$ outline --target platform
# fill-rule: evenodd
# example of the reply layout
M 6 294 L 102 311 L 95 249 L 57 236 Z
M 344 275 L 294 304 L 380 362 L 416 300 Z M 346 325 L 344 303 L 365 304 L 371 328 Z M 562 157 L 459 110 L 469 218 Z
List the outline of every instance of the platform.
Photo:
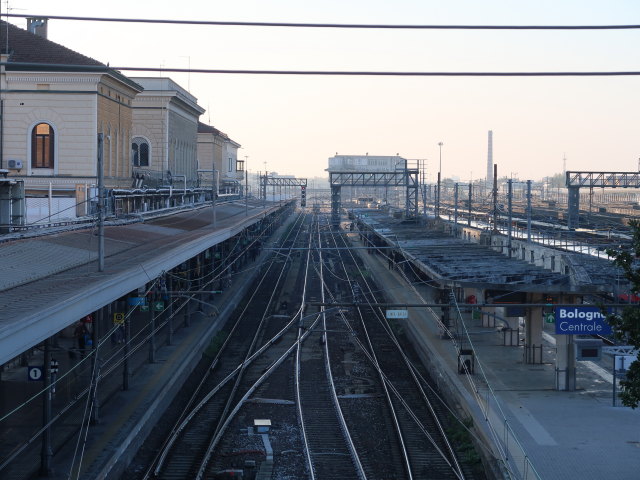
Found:
M 131 373 L 128 390 L 122 391 L 122 366 L 118 366 L 113 374 L 106 373 L 99 386 L 101 392 L 114 392 L 100 400 L 99 422 L 91 424 L 85 434 L 78 435 L 78 428 L 84 421 L 85 429 L 93 413 L 83 409 L 86 399 L 58 419 L 52 427 L 52 445 L 55 455 L 52 460 L 52 474 L 45 478 L 56 479 L 80 478 L 85 480 L 102 478 L 117 479 L 143 443 L 146 436 L 160 419 L 163 412 L 198 362 L 211 339 L 245 296 L 262 263 L 272 252 L 266 251 L 246 266 L 229 287 L 208 300 L 203 310 L 190 312 L 188 326 L 184 318 L 175 321 L 175 331 L 171 345 L 165 344 L 166 330 L 158 330 L 154 363 L 149 363 L 149 343 L 143 340 L 140 348 L 130 357 Z M 73 372 L 75 381 L 59 383 L 53 402 L 53 410 L 56 415 L 73 401 L 78 392 L 66 389 L 67 383 L 73 388 L 85 389 L 89 382 L 91 363 L 88 357 L 83 359 L 71 335 L 59 334 L 55 339 L 54 351 L 60 367 L 60 372 Z M 0 430 L 0 464 L 7 459 L 7 455 L 24 445 L 22 438 L 38 431 L 42 423 L 42 401 L 40 395 L 17 410 L 2 422 Z M 25 398 L 25 389 L 29 389 L 34 395 L 42 389 L 42 382 L 27 382 L 27 367 L 17 365 L 2 373 L 0 401 L 13 405 Z M 40 455 L 41 435 L 34 435 L 34 442 L 0 471 L 0 478 L 10 480 L 24 480 L 36 473 L 41 460 Z M 112 358 L 104 363 L 105 369 L 123 355 L 123 342 L 112 336 L 105 339 L 99 350 L 100 359 Z M 42 364 L 42 353 L 36 353 L 30 357 L 30 365 Z M 135 313 L 144 317 L 146 313 Z M 132 339 L 137 333 L 132 331 Z
M 211 246 L 230 238 L 276 210 L 276 206 L 255 201 L 250 204 L 245 216 L 245 202 L 233 202 L 217 206 L 217 226 L 213 229 L 211 207 L 178 211 L 173 214 L 157 218 L 141 219 L 133 223 L 113 225 L 105 228 L 105 271 L 98 274 L 96 258 L 97 236 L 93 229 L 74 230 L 28 239 L 4 242 L 0 251 L 0 343 L 0 365 L 6 362 L 88 314 L 132 291 Z

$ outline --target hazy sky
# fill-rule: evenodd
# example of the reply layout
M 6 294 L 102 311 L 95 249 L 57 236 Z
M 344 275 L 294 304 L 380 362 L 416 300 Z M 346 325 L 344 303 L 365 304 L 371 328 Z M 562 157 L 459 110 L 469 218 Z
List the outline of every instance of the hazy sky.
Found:
M 640 77 L 552 78 L 442 78 L 326 77 L 168 74 L 195 95 L 207 112 L 200 119 L 224 131 L 243 146 L 238 156 L 247 156 L 250 171 L 264 170 L 264 161 L 270 171 L 301 176 L 324 176 L 328 157 L 336 154 L 400 155 L 412 159 L 428 159 L 432 173 L 438 169 L 438 142 L 442 140 L 442 175 L 457 175 L 463 180 L 486 176 L 487 130 L 494 131 L 494 160 L 499 166 L 499 174 L 535 179 L 561 172 L 564 153 L 570 170 L 636 171 L 640 154 Z M 186 68 L 412 71 L 589 71 L 640 70 L 640 31 L 411 31 L 147 25 L 52 20 L 49 25 L 49 39 L 113 66 L 158 66 Z M 640 3 L 636 0 L 548 0 L 526 1 L 504 0 L 316 0 L 185 0 L 179 1 L 111 0 L 101 6 L 95 1 L 10 0 L 11 13 L 30 14 L 285 22 L 432 24 L 640 24 Z M 9 20 L 24 28 L 25 19 Z M 6 0 L 2 0 L 2 12 L 6 12 Z

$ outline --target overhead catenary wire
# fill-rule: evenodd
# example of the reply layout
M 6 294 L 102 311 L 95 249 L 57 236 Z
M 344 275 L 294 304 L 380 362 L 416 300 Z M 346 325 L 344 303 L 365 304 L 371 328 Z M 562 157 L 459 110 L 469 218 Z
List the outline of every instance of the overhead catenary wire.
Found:
M 183 25 L 218 26 L 263 27 L 296 28 L 324 28 L 347 29 L 377 29 L 400 30 L 553 30 L 627 30 L 640 29 L 640 24 L 579 25 L 490 25 L 436 24 L 392 24 L 328 23 L 302 22 L 264 22 L 254 21 L 210 20 L 165 19 L 110 17 L 76 16 L 36 14 L 13 14 L 7 13 L 2 16 L 13 18 L 22 18 L 33 17 L 57 20 L 127 23 L 137 23 Z
M 37 391 L 30 397 L 10 411 L 5 413 L 0 419 L 0 423 L 19 411 L 21 409 L 25 407 L 45 392 L 52 389 L 88 361 L 93 355 L 96 350 L 92 349 L 87 354 L 87 355 L 65 373 L 60 375 L 48 388 Z M 149 334 L 145 334 L 143 330 L 141 330 L 133 335 L 129 342 L 132 348 L 126 358 L 131 357 L 134 353 L 142 347 L 148 339 Z M 122 351 L 124 344 L 122 346 L 113 351 L 110 356 L 104 359 L 105 364 L 110 364 L 113 360 L 113 365 L 105 370 L 105 373 L 100 375 L 100 378 L 104 377 L 123 362 L 124 358 L 114 360 Z M 154 333 L 158 331 L 185 306 L 188 300 L 180 302 L 180 299 L 173 299 L 172 304 L 182 304 L 173 312 L 171 316 L 156 326 Z M 103 334 L 97 345 L 97 348 L 101 347 L 115 332 L 119 326 L 114 324 L 108 331 Z M 159 279 L 159 276 L 147 287 L 143 296 L 146 296 L 153 291 Z M 129 319 L 137 307 L 130 306 L 124 317 L 125 320 Z M 206 283 L 205 287 L 221 276 L 217 275 Z M 141 340 L 137 345 L 133 342 L 140 336 Z M 269 225 L 273 225 L 278 219 L 274 219 Z M 188 299 L 193 298 L 193 293 Z
M 416 414 L 406 402 L 398 390 L 381 368 L 377 361 L 358 338 L 354 336 L 353 340 L 355 344 L 359 346 L 360 350 L 367 358 L 372 366 L 377 370 L 382 380 L 393 393 L 400 403 L 402 404 L 406 411 L 429 441 L 436 449 L 442 457 L 446 459 L 446 457 L 443 453 L 430 433 L 426 429 Z M 335 298 L 322 279 L 323 289 L 327 291 L 334 302 L 335 302 Z M 348 329 L 351 330 L 350 326 L 344 315 L 344 313 L 340 312 L 343 321 Z M 322 259 L 316 263 L 321 266 L 323 263 Z M 322 277 L 316 266 L 316 271 L 321 279 Z
M 79 401 L 91 392 L 92 387 L 96 387 L 101 380 L 112 372 L 125 361 L 125 358 L 130 358 L 141 348 L 145 345 L 150 336 L 160 331 L 170 319 L 174 318 L 187 303 L 188 298 L 162 322 L 156 326 L 154 330 L 147 333 L 144 328 L 131 337 L 129 344 L 131 348 L 125 357 L 118 358 L 124 348 L 123 344 L 102 360 L 103 367 L 101 372 L 96 376 L 92 374 L 92 383 L 74 397 L 50 422 L 35 433 L 30 440 L 14 450 L 8 458 L 2 460 L 0 464 L 0 471 L 4 468 L 33 442 L 44 430 L 52 425 L 57 421 Z M 31 403 L 48 390 L 53 389 L 67 377 L 73 374 L 77 375 L 77 370 L 88 362 L 102 345 L 109 340 L 111 336 L 118 329 L 119 325 L 113 325 L 99 340 L 95 349 L 90 350 L 87 355 L 68 371 L 57 378 L 47 389 L 43 389 L 34 394 L 12 410 L 0 418 L 0 423 Z M 93 404 L 91 399 L 88 411 L 86 405 L 82 416 L 83 420 L 82 425 L 86 424 L 87 415 L 90 415 Z M 144 296 L 152 292 L 159 278 L 156 278 L 146 290 Z M 131 306 L 125 316 L 126 320 L 134 313 L 136 306 Z M 275 218 L 269 225 L 273 225 L 279 219 Z M 180 303 L 179 299 L 174 299 L 172 304 Z M 81 427 L 78 433 L 82 437 L 83 432 Z M 96 368 L 95 363 L 92 368 Z M 89 402 L 89 396 L 86 401 Z
M 490 406 L 489 402 L 492 398 L 497 408 L 496 414 L 503 420 L 504 427 L 511 433 L 515 442 L 522 452 L 526 452 L 520 440 L 511 426 L 495 394 L 494 388 L 490 382 L 484 369 L 483 364 L 461 316 L 460 306 L 453 295 L 454 302 L 464 332 L 465 338 L 474 354 L 483 382 L 478 382 L 474 379 L 465 364 L 464 367 L 465 376 L 470 388 L 470 392 L 475 399 L 477 403 L 481 408 L 486 421 L 504 464 L 507 469 L 513 472 L 514 471 L 509 461 L 509 454 L 508 447 L 502 444 L 499 438 L 498 427 L 491 422 L 490 415 Z M 405 272 L 400 269 L 397 271 L 409 285 L 417 296 L 424 301 L 422 296 L 409 280 Z M 450 338 L 456 350 L 460 351 L 461 345 L 456 336 L 449 330 L 445 327 L 446 331 Z M 482 384 L 484 384 L 488 392 L 486 403 L 481 396 Z M 527 465 L 535 475 L 540 478 L 534 466 L 531 464 Z M 432 310 L 429 308 L 440 326 L 444 327 L 442 323 Z M 408 264 L 415 276 L 416 273 L 410 261 Z
M 33 70 L 42 69 L 48 71 L 52 70 L 64 72 L 75 71 L 101 72 L 118 71 L 157 72 L 217 74 L 260 75 L 288 75 L 311 76 L 369 76 L 392 77 L 587 77 L 610 76 L 640 76 L 640 70 L 595 71 L 382 71 L 350 70 L 282 70 L 241 69 L 176 68 L 164 67 L 117 66 L 58 64 L 27 62 L 0 62 L 0 66 L 7 67 L 7 72 L 20 67 Z

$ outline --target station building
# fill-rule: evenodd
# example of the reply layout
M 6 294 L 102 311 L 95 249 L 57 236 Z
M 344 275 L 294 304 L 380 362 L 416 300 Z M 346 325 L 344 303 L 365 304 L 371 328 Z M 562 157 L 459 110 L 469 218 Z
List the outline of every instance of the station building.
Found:
M 216 170 L 219 183 L 220 192 L 227 193 L 242 191 L 242 182 L 244 178 L 245 161 L 238 159 L 237 151 L 242 146 L 233 140 L 225 133 L 212 126 L 199 122 L 198 127 L 198 171 L 201 186 L 209 185 L 213 176 L 212 170 Z
M 408 161 L 399 155 L 391 156 L 361 155 L 336 155 L 328 159 L 328 167 L 325 171 L 332 172 L 350 171 L 367 172 L 389 172 L 405 168 Z
M 128 77 L 100 62 L 48 40 L 46 18 L 29 18 L 29 32 L 6 22 L 0 22 L 0 35 L 9 42 L 2 42 L 2 60 L 9 63 L 1 72 L 0 169 L 8 169 L 12 181 L 24 182 L 24 213 L 12 226 L 71 221 L 95 213 L 97 205 L 98 153 L 102 152 L 108 214 L 118 216 L 183 205 L 189 205 L 211 200 L 212 175 L 207 179 L 197 171 L 202 168 L 211 170 L 211 161 L 203 158 L 204 167 L 199 167 L 199 117 L 205 111 L 194 96 L 170 78 Z M 221 193 L 241 193 L 239 186 L 244 176 L 244 163 L 236 158 L 239 144 L 218 130 L 213 141 Z M 102 133 L 102 148 L 97 138 Z
M 50 41 L 40 35 L 26 31 L 6 22 L 0 22 L 0 33 L 3 39 L 8 38 L 7 43 L 2 42 L 2 61 L 8 63 L 1 73 L 2 105 L 0 167 L 10 170 L 9 175 L 24 178 L 27 199 L 27 217 L 32 221 L 39 211 L 38 198 L 49 196 L 55 198 L 54 212 L 71 209 L 75 215 L 86 215 L 86 201 L 90 184 L 95 184 L 97 173 L 97 132 L 105 135 L 106 152 L 104 166 L 106 186 L 113 188 L 129 186 L 131 177 L 130 139 L 133 126 L 132 101 L 144 88 L 120 73 L 93 59 Z M 46 27 L 38 31 L 46 36 Z M 26 63 L 34 65 L 12 65 L 12 63 Z
M 148 179 L 154 179 L 161 184 L 169 184 L 174 177 L 176 186 L 197 187 L 197 167 L 198 117 L 206 111 L 197 104 L 197 99 L 186 90 L 169 78 L 136 77 L 132 79 L 144 88 L 133 101 L 134 132 L 131 142 L 132 156 L 132 166 L 134 173 L 146 175 Z

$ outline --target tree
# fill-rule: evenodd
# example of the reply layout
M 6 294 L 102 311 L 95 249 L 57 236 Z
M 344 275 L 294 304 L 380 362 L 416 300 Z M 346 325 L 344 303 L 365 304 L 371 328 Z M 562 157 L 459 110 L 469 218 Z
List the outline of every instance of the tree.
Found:
M 622 269 L 625 277 L 631 284 L 631 294 L 638 294 L 640 288 L 640 221 L 632 220 L 629 224 L 633 233 L 632 244 L 628 247 L 621 247 L 617 249 L 607 249 L 607 253 L 614 259 L 613 263 Z M 616 338 L 640 350 L 640 305 L 631 305 L 625 307 L 620 315 L 610 315 L 608 321 L 613 326 Z M 630 366 L 626 375 L 626 380 L 621 381 L 622 390 L 621 399 L 624 405 L 635 409 L 640 403 L 640 361 L 638 357 Z
M 547 176 L 549 186 L 552 187 L 564 187 L 566 184 L 566 175 L 562 174 L 563 173 L 559 173 L 552 176 L 548 177 Z

